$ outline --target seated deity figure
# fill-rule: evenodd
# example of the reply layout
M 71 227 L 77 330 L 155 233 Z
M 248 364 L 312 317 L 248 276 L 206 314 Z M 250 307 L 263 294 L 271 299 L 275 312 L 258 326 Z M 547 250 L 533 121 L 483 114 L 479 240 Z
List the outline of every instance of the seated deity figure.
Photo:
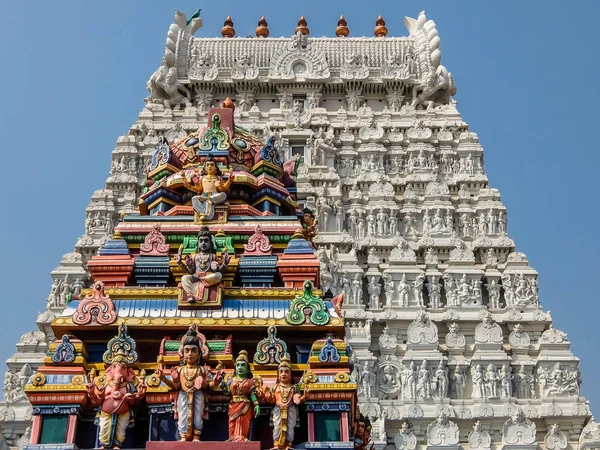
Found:
M 203 428 L 203 423 L 208 417 L 207 391 L 221 384 L 222 373 L 212 374 L 204 364 L 202 350 L 206 348 L 205 344 L 197 331 L 195 323 L 183 337 L 179 353 L 183 364 L 171 370 L 171 378 L 166 378 L 160 363 L 156 373 L 157 377 L 163 381 L 168 387 L 176 393 L 175 402 L 175 407 L 177 426 L 181 441 L 200 441 L 201 432 Z
M 189 274 L 181 277 L 181 284 L 188 298 L 187 302 L 194 301 L 201 302 L 209 299 L 209 287 L 219 285 L 222 280 L 222 273 L 229 263 L 230 259 L 226 249 L 223 253 L 223 258 L 221 263 L 218 261 L 209 229 L 204 225 L 198 234 L 197 252 L 192 256 L 186 255 L 184 260 L 182 255 L 183 249 L 181 245 L 175 259 L 176 263 Z
M 187 178 L 184 172 L 181 173 L 184 187 L 199 195 L 192 197 L 192 203 L 194 210 L 198 215 L 199 221 L 210 220 L 214 219 L 215 209 L 215 205 L 219 205 L 224 203 L 227 197 L 226 193 L 233 180 L 233 168 L 229 169 L 227 181 L 223 179 L 221 169 L 217 166 L 212 154 L 209 154 L 206 160 L 203 168 L 199 176 L 194 175 L 191 183 Z

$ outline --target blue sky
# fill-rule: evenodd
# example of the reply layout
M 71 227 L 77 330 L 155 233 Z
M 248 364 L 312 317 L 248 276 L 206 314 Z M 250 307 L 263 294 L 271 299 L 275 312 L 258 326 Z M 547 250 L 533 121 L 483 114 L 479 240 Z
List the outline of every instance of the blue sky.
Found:
M 58 265 L 61 255 L 70 252 L 84 229 L 85 209 L 94 190 L 103 188 L 117 137 L 127 132 L 143 106 L 146 81 L 161 61 L 167 31 L 176 8 L 190 14 L 200 6 L 204 23 L 197 36 L 218 36 L 226 15 L 232 15 L 238 35 L 252 34 L 261 15 L 266 15 L 272 36 L 291 36 L 300 15 L 305 14 L 312 36 L 333 36 L 340 13 L 345 15 L 352 36 L 371 35 L 377 16 L 383 14 L 391 35 L 404 36 L 403 16 L 416 17 L 423 8 L 436 22 L 441 39 L 442 61 L 452 73 L 458 87 L 457 101 L 464 119 L 479 136 L 485 151 L 485 167 L 492 187 L 498 188 L 508 209 L 509 233 L 540 274 L 540 292 L 544 309 L 551 311 L 556 327 L 568 333 L 574 353 L 582 359 L 583 390 L 597 416 L 600 411 L 600 388 L 593 380 L 600 371 L 598 320 L 600 316 L 597 288 L 600 247 L 598 243 L 598 135 L 599 75 L 597 22 L 600 11 L 599 1 L 409 1 L 307 1 L 187 2 L 113 1 L 3 2 L 0 24 L 4 38 L 0 46 L 2 102 L 0 109 L 0 140 L 3 144 L 2 208 L 0 212 L 0 281 L 2 306 L 0 360 L 10 357 L 21 334 L 35 328 L 36 313 L 43 310 L 51 282 L 49 272 Z

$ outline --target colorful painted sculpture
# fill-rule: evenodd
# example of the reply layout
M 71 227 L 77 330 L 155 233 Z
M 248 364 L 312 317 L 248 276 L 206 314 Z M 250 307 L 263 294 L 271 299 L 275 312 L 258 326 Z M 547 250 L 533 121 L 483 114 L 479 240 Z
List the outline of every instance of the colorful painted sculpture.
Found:
M 249 363 L 247 351 L 241 350 L 235 361 L 235 370 L 234 374 L 223 386 L 231 395 L 228 413 L 229 419 L 229 437 L 228 441 L 249 441 L 250 427 L 252 418 L 258 416 L 260 408 L 255 385 Z
M 38 450 L 53 448 L 93 448 L 97 442 L 97 430 L 90 421 L 92 407 L 100 407 L 101 446 L 124 446 L 154 450 L 171 450 L 175 440 L 222 442 L 225 450 L 243 442 L 248 449 L 272 448 L 286 450 L 294 444 L 315 450 L 352 447 L 357 403 L 357 380 L 352 377 L 339 291 L 333 300 L 319 284 L 326 260 L 319 261 L 310 240 L 316 237 L 318 221 L 311 210 L 301 211 L 295 179 L 301 158 L 282 164 L 273 132 L 267 142 L 235 124 L 234 104 L 227 100 L 224 107 L 210 108 L 206 126 L 183 137 L 181 128 L 170 130 L 171 142 L 161 139 L 148 170 L 148 179 L 139 200 L 140 214 L 126 214 L 115 227 L 114 234 L 87 263 L 92 285 L 75 296 L 51 324 L 55 336 L 67 336 L 48 344 L 48 354 L 24 389 L 33 407 L 32 445 L 39 445 Z M 92 381 L 86 390 L 86 374 L 102 360 L 97 343 L 116 334 L 120 323 L 126 324 L 138 340 L 139 358 L 126 333 L 105 360 L 111 369 L 89 377 Z M 136 400 L 145 396 L 136 429 L 127 430 Z M 149 371 L 145 386 L 135 378 L 133 363 Z M 235 169 L 235 176 L 220 175 L 216 166 Z M 266 416 L 255 420 L 260 411 L 272 413 L 274 431 Z M 310 390 L 299 391 L 294 382 L 310 383 Z M 116 164 L 128 173 L 125 156 Z M 363 423 L 362 440 L 368 442 Z M 210 402 L 210 421 L 206 422 Z M 305 425 L 295 429 L 296 421 Z
M 209 229 L 204 225 L 198 234 L 197 252 L 192 256 L 187 255 L 184 260 L 182 255 L 183 247 L 180 247 L 175 259 L 178 265 L 190 274 L 181 277 L 182 288 L 187 295 L 187 301 L 203 302 L 208 300 L 210 293 L 208 287 L 219 285 L 222 280 L 222 272 L 229 263 L 230 259 L 229 255 L 225 249 L 222 262 L 218 261 Z
M 192 203 L 194 210 L 198 215 L 198 221 L 212 220 L 215 212 L 215 206 L 224 203 L 227 198 L 226 192 L 233 181 L 233 168 L 229 168 L 228 179 L 224 181 L 221 170 L 217 165 L 212 154 L 209 154 L 201 171 L 199 176 L 195 174 L 192 178 L 192 184 L 187 178 L 184 171 L 180 174 L 182 175 L 184 187 L 199 195 L 192 197 Z
M 315 216 L 312 210 L 308 208 L 303 208 L 303 225 L 304 227 L 302 233 L 305 239 L 312 243 L 313 238 L 318 234 L 317 226 L 318 224 L 318 220 Z
M 292 368 L 289 354 L 285 354 L 282 358 L 278 368 L 276 384 L 269 390 L 264 393 L 265 400 L 270 403 L 275 405 L 272 412 L 273 430 L 273 449 L 283 449 L 287 450 L 292 448 L 298 414 L 298 405 L 304 401 L 309 389 L 306 389 L 304 395 L 300 395 L 297 386 L 292 383 Z
M 118 336 L 110 340 L 107 346 L 107 350 L 103 356 L 104 363 L 108 365 L 104 376 L 96 377 L 93 369 L 89 376 L 90 381 L 85 388 L 93 406 L 101 406 L 97 416 L 99 427 L 99 441 L 102 448 L 121 448 L 126 436 L 126 431 L 132 419 L 132 406 L 146 394 L 146 385 L 138 379 L 130 365 L 135 364 L 138 358 L 135 341 L 128 336 L 126 324 L 120 324 Z
M 175 405 L 177 417 L 177 428 L 182 441 L 199 441 L 204 420 L 208 418 L 208 403 L 207 390 L 221 383 L 221 372 L 214 375 L 204 366 L 203 350 L 208 351 L 194 324 L 183 337 L 179 351 L 183 364 L 171 370 L 171 379 L 166 378 L 162 368 L 158 368 L 155 374 L 170 388 L 176 391 Z

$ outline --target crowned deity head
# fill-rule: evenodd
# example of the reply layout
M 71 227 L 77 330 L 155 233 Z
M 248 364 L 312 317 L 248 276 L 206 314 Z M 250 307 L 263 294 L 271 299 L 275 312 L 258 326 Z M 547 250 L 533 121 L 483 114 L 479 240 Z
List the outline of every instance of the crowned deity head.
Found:
M 250 368 L 247 351 L 241 350 L 238 356 L 235 361 L 235 376 L 239 378 L 252 378 L 253 376 Z
M 214 245 L 212 239 L 209 228 L 207 226 L 203 226 L 198 234 L 197 251 L 199 252 L 212 254 L 215 253 Z
M 282 357 L 280 363 L 278 367 L 277 376 L 277 382 L 283 384 L 287 385 L 291 384 L 291 364 L 290 355 L 286 352 Z
M 191 367 L 192 366 L 203 365 L 204 363 L 202 352 L 202 343 L 201 339 L 198 335 L 196 324 L 193 324 L 186 333 L 183 338 L 179 352 L 183 364 Z
M 208 175 L 209 176 L 222 176 L 222 172 L 216 163 L 213 154 L 209 153 L 204 163 L 204 167 L 202 168 L 201 175 L 204 176 Z

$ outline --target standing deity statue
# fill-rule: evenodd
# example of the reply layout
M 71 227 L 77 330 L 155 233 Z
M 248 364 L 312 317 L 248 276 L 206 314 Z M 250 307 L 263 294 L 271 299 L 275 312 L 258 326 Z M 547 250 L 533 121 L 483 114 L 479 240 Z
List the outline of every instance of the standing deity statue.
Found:
M 410 286 L 407 282 L 406 278 L 406 274 L 404 273 L 401 278 L 401 279 L 398 283 L 397 288 L 399 296 L 399 305 L 402 307 L 408 307 L 409 303 L 409 298 Z
M 208 417 L 208 402 L 207 391 L 219 385 L 222 376 L 220 372 L 214 376 L 204 364 L 204 357 L 209 353 L 202 336 L 197 332 L 197 327 L 194 323 L 182 338 L 179 354 L 183 364 L 173 368 L 170 374 L 172 378 L 166 378 L 160 357 L 156 376 L 161 380 L 171 389 L 176 392 L 175 403 L 175 417 L 177 421 L 177 426 L 181 441 L 199 441 L 203 427 L 204 422 Z
M 445 367 L 444 363 L 441 359 L 435 371 L 435 382 L 436 388 L 435 397 L 442 399 L 447 397 L 448 389 L 448 384 L 449 380 L 448 371 L 447 367 Z
M 495 398 L 499 397 L 498 392 L 498 388 L 499 378 L 498 373 L 496 368 L 493 364 L 489 364 L 484 377 L 485 383 L 486 398 Z
M 209 154 L 199 175 L 195 172 L 192 177 L 192 183 L 187 178 L 185 172 L 181 172 L 183 184 L 186 188 L 197 194 L 196 196 L 192 197 L 192 203 L 194 210 L 198 215 L 198 219 L 202 221 L 206 220 L 210 221 L 214 218 L 215 210 L 215 206 L 224 203 L 227 198 L 226 192 L 229 188 L 234 178 L 233 172 L 233 168 L 229 169 L 227 181 L 223 179 L 221 169 L 217 166 L 212 154 Z
M 385 306 L 388 308 L 392 306 L 392 300 L 394 295 L 395 289 L 395 285 L 392 279 L 390 274 L 386 272 L 383 275 L 384 289 L 386 302 Z
M 229 419 L 229 437 L 228 442 L 232 442 L 249 441 L 251 420 L 260 413 L 260 408 L 255 385 L 249 363 L 247 351 L 241 350 L 235 361 L 234 375 L 225 383 L 220 384 L 222 388 L 231 394 L 228 413 Z
M 407 399 L 413 399 L 413 400 L 417 398 L 417 390 L 418 372 L 415 365 L 414 361 L 411 361 L 408 368 L 407 366 L 403 371 L 402 378 L 403 384 L 402 382 L 404 397 Z
M 429 298 L 430 302 L 429 303 L 429 307 L 433 309 L 437 309 L 441 308 L 441 284 L 437 280 L 437 278 L 434 274 L 431 279 L 427 286 L 428 290 Z
M 93 406 L 100 406 L 97 416 L 99 427 L 98 439 L 102 448 L 121 448 L 125 440 L 127 428 L 130 426 L 132 418 L 132 407 L 144 397 L 146 392 L 143 376 L 141 380 L 136 376 L 134 371 L 130 366 L 136 363 L 138 359 L 135 342 L 128 334 L 126 324 L 121 324 L 119 328 L 119 334 L 110 340 L 107 346 L 107 350 L 103 355 L 103 361 L 107 366 L 104 377 L 95 378 L 95 368 L 89 374 L 89 382 L 86 386 L 87 394 Z
M 482 399 L 486 398 L 486 394 L 485 383 L 484 377 L 483 370 L 480 364 L 475 365 L 477 366 L 472 367 L 471 371 L 471 375 L 473 388 L 472 395 L 474 399 Z
M 452 383 L 451 385 L 454 396 L 453 398 L 459 399 L 463 399 L 464 394 L 465 380 L 465 374 L 460 365 L 456 365 L 454 371 L 450 376 Z
M 500 375 L 501 393 L 501 398 L 508 398 L 512 397 L 512 383 L 513 377 L 511 369 L 509 365 L 505 364 L 501 367 L 499 377 Z
M 223 259 L 221 263 L 217 260 L 216 253 L 209 229 L 204 225 L 198 234 L 197 251 L 193 256 L 187 255 L 184 260 L 182 255 L 183 251 L 183 245 L 181 245 L 175 259 L 176 263 L 189 274 L 182 276 L 181 281 L 182 286 L 189 300 L 200 302 L 208 300 L 210 293 L 210 287 L 220 284 L 222 280 L 222 273 L 229 263 L 230 258 L 226 248 L 223 253 Z
M 276 384 L 269 390 L 265 391 L 264 396 L 265 400 L 269 403 L 274 404 L 272 413 L 274 449 L 287 450 L 291 450 L 294 438 L 296 422 L 298 414 L 298 405 L 304 401 L 308 392 L 307 388 L 302 396 L 300 394 L 297 386 L 292 384 L 291 377 L 291 363 L 289 355 L 285 354 L 282 358 L 278 368 Z
M 358 305 L 362 303 L 363 284 L 360 273 L 357 273 L 354 278 L 352 282 L 352 304 Z
M 431 374 L 427 366 L 427 361 L 423 359 L 423 361 L 418 372 L 417 390 L 417 394 L 419 398 L 426 399 L 431 398 Z
M 375 276 L 371 276 L 367 288 L 369 296 L 369 307 L 372 309 L 379 309 L 381 306 L 380 302 L 381 286 L 379 282 Z

